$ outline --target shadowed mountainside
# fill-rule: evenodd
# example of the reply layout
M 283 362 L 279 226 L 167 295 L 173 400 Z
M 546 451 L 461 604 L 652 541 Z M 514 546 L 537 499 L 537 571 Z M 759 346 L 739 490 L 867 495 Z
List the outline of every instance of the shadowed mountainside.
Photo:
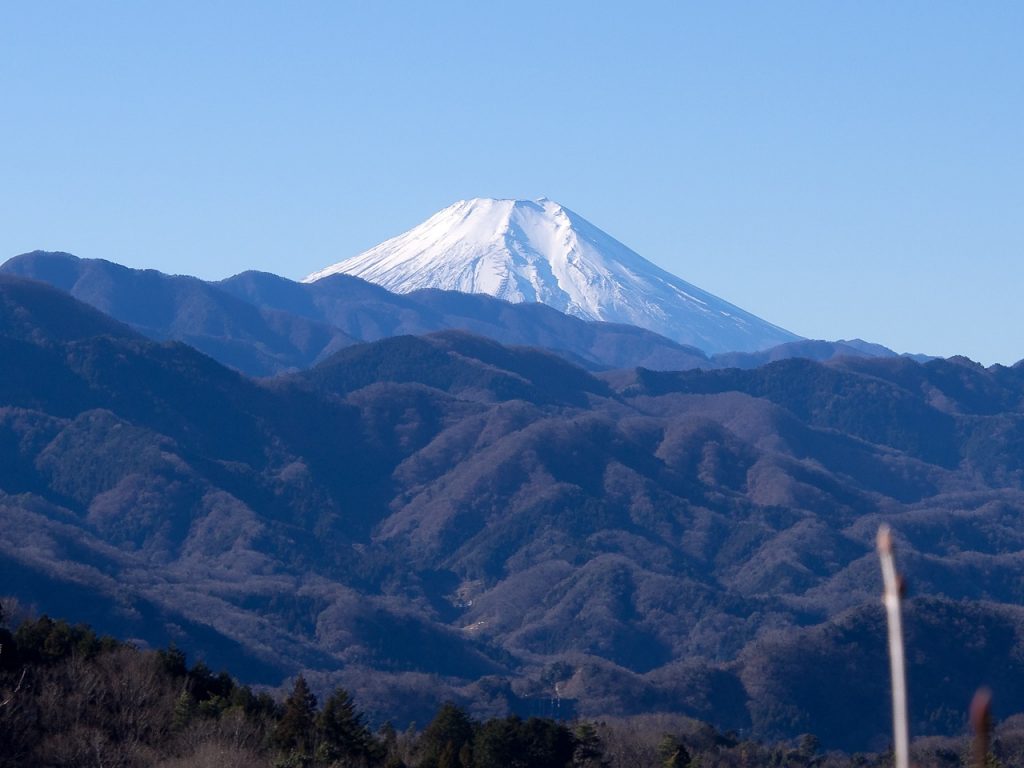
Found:
M 756 368 L 769 363 L 794 358 L 801 358 L 824 362 L 846 357 L 867 358 L 883 358 L 898 357 L 897 353 L 881 345 L 867 342 L 859 339 L 832 341 L 805 339 L 786 343 L 758 352 L 733 352 L 719 353 L 711 356 L 715 368 Z M 902 355 L 917 362 L 926 362 L 935 358 L 922 354 Z
M 39 280 L 67 292 L 76 298 L 123 322 L 151 339 L 182 341 L 227 365 L 255 376 L 269 375 L 288 369 L 305 368 L 355 340 L 331 325 L 267 307 L 257 307 L 194 277 L 166 275 L 154 270 L 135 270 L 99 259 L 80 259 L 70 254 L 37 251 L 11 259 L 0 267 L 4 273 Z
M 154 270 L 134 270 L 102 260 L 81 259 L 69 254 L 38 251 L 14 257 L 0 267 L 0 272 L 43 281 L 65 291 L 156 340 L 178 340 L 189 344 L 224 364 L 256 377 L 308 368 L 350 343 L 407 335 L 418 335 L 447 330 L 461 330 L 506 344 L 545 348 L 584 368 L 595 370 L 640 367 L 657 370 L 734 367 L 751 368 L 773 361 L 798 357 L 826 360 L 843 356 L 874 357 L 896 356 L 890 349 L 857 340 L 846 342 L 800 340 L 757 353 L 727 353 L 711 356 L 639 327 L 581 320 L 539 303 L 514 304 L 485 295 L 423 289 L 403 296 L 349 275 L 334 275 L 311 284 L 299 283 L 268 273 L 249 271 L 213 284 L 190 277 L 165 275 Z
M 590 373 L 550 354 L 453 332 L 346 347 L 308 371 L 257 383 L 182 344 L 146 341 L 73 299 L 34 282 L 0 279 L 0 343 L 5 364 L 0 381 L 0 593 L 141 642 L 204 648 L 209 664 L 229 664 L 248 681 L 274 683 L 301 668 L 321 689 L 344 683 L 370 711 L 419 720 L 450 695 L 482 714 L 549 711 L 556 693 L 565 711 L 593 715 L 673 710 L 769 737 L 815 731 L 825 744 L 855 749 L 882 746 L 888 730 L 887 681 L 873 535 L 883 519 L 900 534 L 900 557 L 914 594 L 907 616 L 915 733 L 956 731 L 973 687 L 988 682 L 1004 712 L 1024 710 L 1024 590 L 1024 366 L 982 368 L 965 360 L 845 359 L 825 363 L 791 359 L 750 370 Z
M 134 270 L 103 260 L 78 258 L 70 254 L 37 251 L 12 258 L 0 267 L 0 272 L 46 282 L 125 323 L 154 340 L 180 340 L 248 375 L 261 376 L 310 367 L 349 343 L 402 335 L 421 334 L 451 329 L 467 331 L 505 343 L 548 348 L 584 366 L 601 369 L 641 365 L 661 369 L 684 369 L 709 364 L 705 353 L 634 326 L 582 321 L 541 304 L 513 304 L 493 298 L 442 291 L 422 291 L 404 297 L 357 278 L 341 274 L 314 284 L 297 283 L 268 273 L 249 272 L 215 283 L 148 270 Z

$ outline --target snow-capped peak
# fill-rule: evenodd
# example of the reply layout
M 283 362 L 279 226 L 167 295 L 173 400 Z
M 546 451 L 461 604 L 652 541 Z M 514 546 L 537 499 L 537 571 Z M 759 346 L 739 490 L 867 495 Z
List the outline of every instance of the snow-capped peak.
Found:
M 571 210 L 547 198 L 520 200 L 478 198 L 456 202 L 407 232 L 351 258 L 309 275 L 303 282 L 312 282 L 336 273 L 355 275 L 401 294 L 428 288 L 487 294 L 512 302 L 541 302 L 580 318 L 638 325 L 708 352 L 757 350 L 799 338 L 732 305 L 660 269 Z

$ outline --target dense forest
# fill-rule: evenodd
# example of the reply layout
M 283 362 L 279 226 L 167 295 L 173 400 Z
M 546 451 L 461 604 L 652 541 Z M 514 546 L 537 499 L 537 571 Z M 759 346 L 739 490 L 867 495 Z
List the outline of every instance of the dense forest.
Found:
M 23 619 L 12 630 L 0 603 L 0 768 L 31 765 L 39 768 L 73 766 L 196 768 L 325 768 L 329 766 L 363 768 L 750 768 L 765 766 L 882 768 L 891 765 L 891 754 L 824 753 L 816 736 L 809 733 L 784 743 L 760 744 L 734 732 L 721 733 L 705 723 L 677 716 L 642 716 L 591 721 L 509 716 L 478 720 L 454 702 L 439 703 L 431 722 L 397 731 L 391 723 L 370 724 L 347 690 L 337 687 L 320 701 L 300 674 L 283 698 L 239 684 L 227 671 L 214 672 L 201 661 L 190 666 L 182 649 L 142 650 L 108 636 L 99 636 L 90 628 L 43 616 Z M 941 767 L 967 765 L 971 749 L 967 739 L 930 737 L 914 744 L 916 764 Z M 1024 764 L 1024 714 L 1001 723 L 991 744 L 990 767 Z
M 426 724 L 447 699 L 479 717 L 557 717 L 594 721 L 656 715 L 690 717 L 768 744 L 814 732 L 825 750 L 884 752 L 889 739 L 884 618 L 874 536 L 881 522 L 892 526 L 908 588 L 906 623 L 911 729 L 921 736 L 954 737 L 963 731 L 966 703 L 981 684 L 993 688 L 998 718 L 1024 709 L 1024 364 L 986 368 L 961 359 L 918 362 L 902 359 L 780 360 L 749 370 L 591 371 L 542 350 L 508 346 L 465 333 L 402 336 L 343 348 L 312 368 L 263 380 L 250 379 L 181 343 L 157 343 L 60 291 L 30 280 L 0 275 L 0 594 L 149 649 L 174 643 L 249 685 L 277 687 L 301 673 L 323 702 L 337 687 L 347 689 L 371 723 Z

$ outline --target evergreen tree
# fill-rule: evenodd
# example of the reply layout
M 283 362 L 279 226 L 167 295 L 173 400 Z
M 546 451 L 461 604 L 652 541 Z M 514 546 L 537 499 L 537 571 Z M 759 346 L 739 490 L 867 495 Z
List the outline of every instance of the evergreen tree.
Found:
M 379 738 L 385 747 L 391 748 L 393 746 L 397 743 L 398 734 L 393 724 L 390 720 L 386 720 L 378 729 Z
M 820 751 L 820 743 L 817 737 L 810 733 L 801 735 L 798 742 L 798 754 L 806 761 L 810 761 L 814 759 Z
M 157 650 L 157 656 L 164 671 L 173 678 L 184 678 L 187 674 L 186 654 L 174 644 L 170 643 L 166 650 Z
M 420 740 L 420 746 L 424 757 L 422 766 L 439 766 L 442 755 L 450 745 L 451 754 L 457 762 L 462 746 L 473 741 L 474 726 L 467 714 L 452 702 L 446 702 L 424 731 Z M 461 768 L 469 768 L 469 766 L 461 766 Z
M 315 736 L 315 727 L 317 704 L 316 698 L 309 688 L 301 673 L 297 678 L 292 691 L 284 703 L 282 715 L 273 733 L 273 739 L 276 745 L 283 750 L 295 752 L 301 755 L 308 755 L 313 751 Z
M 572 763 L 574 748 L 574 740 L 567 728 L 553 721 L 539 718 L 531 718 L 525 722 L 514 715 L 503 719 L 492 719 L 482 725 L 476 735 L 473 751 L 474 768 L 508 768 L 518 766 L 525 768 L 564 768 Z
M 665 734 L 658 746 L 659 765 L 663 768 L 688 768 L 691 763 L 691 757 L 688 751 L 685 747 L 675 736 Z
M 189 725 L 196 713 L 196 703 L 193 697 L 187 688 L 183 688 L 174 706 L 172 724 L 173 730 L 182 730 Z
M 609 764 L 604 754 L 604 747 L 593 724 L 588 722 L 582 722 L 577 725 L 574 731 L 575 745 L 572 764 L 573 768 L 606 768 Z
M 389 720 L 383 723 L 378 730 L 378 741 L 382 752 L 385 757 L 385 766 L 391 765 L 396 759 L 401 762 L 398 752 L 398 734 L 392 722 Z
M 328 762 L 351 760 L 370 760 L 377 750 L 375 741 L 347 691 L 339 687 L 325 702 L 323 709 L 317 719 L 317 730 L 320 742 L 317 752 L 318 759 Z
M 518 738 L 518 732 L 521 722 L 519 718 L 513 716 L 502 719 L 490 719 L 481 725 L 474 742 L 474 768 L 507 768 L 514 765 L 524 765 L 526 756 Z
M 459 756 L 458 751 L 453 742 L 449 741 L 443 747 L 437 761 L 437 768 L 467 768 L 462 765 Z
M 570 731 L 565 726 L 550 719 L 531 717 L 519 727 L 519 740 L 523 751 L 527 757 L 526 765 L 537 768 L 564 768 L 571 763 L 575 746 L 575 741 Z

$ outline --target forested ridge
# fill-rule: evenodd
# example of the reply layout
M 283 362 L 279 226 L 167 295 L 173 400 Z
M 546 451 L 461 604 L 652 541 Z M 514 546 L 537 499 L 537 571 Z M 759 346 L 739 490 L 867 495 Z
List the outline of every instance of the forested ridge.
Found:
M 142 650 L 88 628 L 43 616 L 23 619 L 10 629 L 0 606 L 0 766 L 51 768 L 109 767 L 208 768 L 750 768 L 780 766 L 799 768 L 880 768 L 891 765 L 891 754 L 825 752 L 813 733 L 778 743 L 759 743 L 734 732 L 721 733 L 706 723 L 676 716 L 638 716 L 632 718 L 560 721 L 548 718 L 508 716 L 478 719 L 452 702 L 440 702 L 430 721 L 398 730 L 388 721 L 371 724 L 346 689 L 338 687 L 319 700 L 301 674 L 286 693 L 278 696 L 240 684 L 228 671 L 215 672 L 200 661 L 190 665 L 183 649 Z M 920 765 L 954 768 L 966 764 L 969 747 L 967 738 L 931 738 L 915 743 L 915 757 Z M 1024 718 L 1024 714 L 999 725 L 991 747 L 991 767 L 1019 765 L 1024 761 Z
M 1024 707 L 1024 366 L 985 368 L 964 359 L 782 360 L 750 370 L 659 372 L 642 369 L 594 373 L 549 353 L 457 332 L 390 338 L 344 348 L 309 370 L 265 380 L 250 379 L 181 343 L 156 343 L 51 286 L 0 275 L 0 591 L 48 613 L 154 648 L 174 642 L 249 684 L 277 686 L 301 673 L 320 695 L 346 688 L 374 722 L 425 723 L 448 698 L 478 718 L 549 716 L 555 699 L 563 716 L 602 719 L 659 714 L 691 717 L 768 741 L 815 733 L 827 749 L 884 751 L 888 740 L 885 638 L 874 536 L 881 522 L 892 524 L 908 589 L 906 616 L 912 728 L 919 735 L 959 734 L 965 705 L 979 685 L 992 685 L 999 718 Z

